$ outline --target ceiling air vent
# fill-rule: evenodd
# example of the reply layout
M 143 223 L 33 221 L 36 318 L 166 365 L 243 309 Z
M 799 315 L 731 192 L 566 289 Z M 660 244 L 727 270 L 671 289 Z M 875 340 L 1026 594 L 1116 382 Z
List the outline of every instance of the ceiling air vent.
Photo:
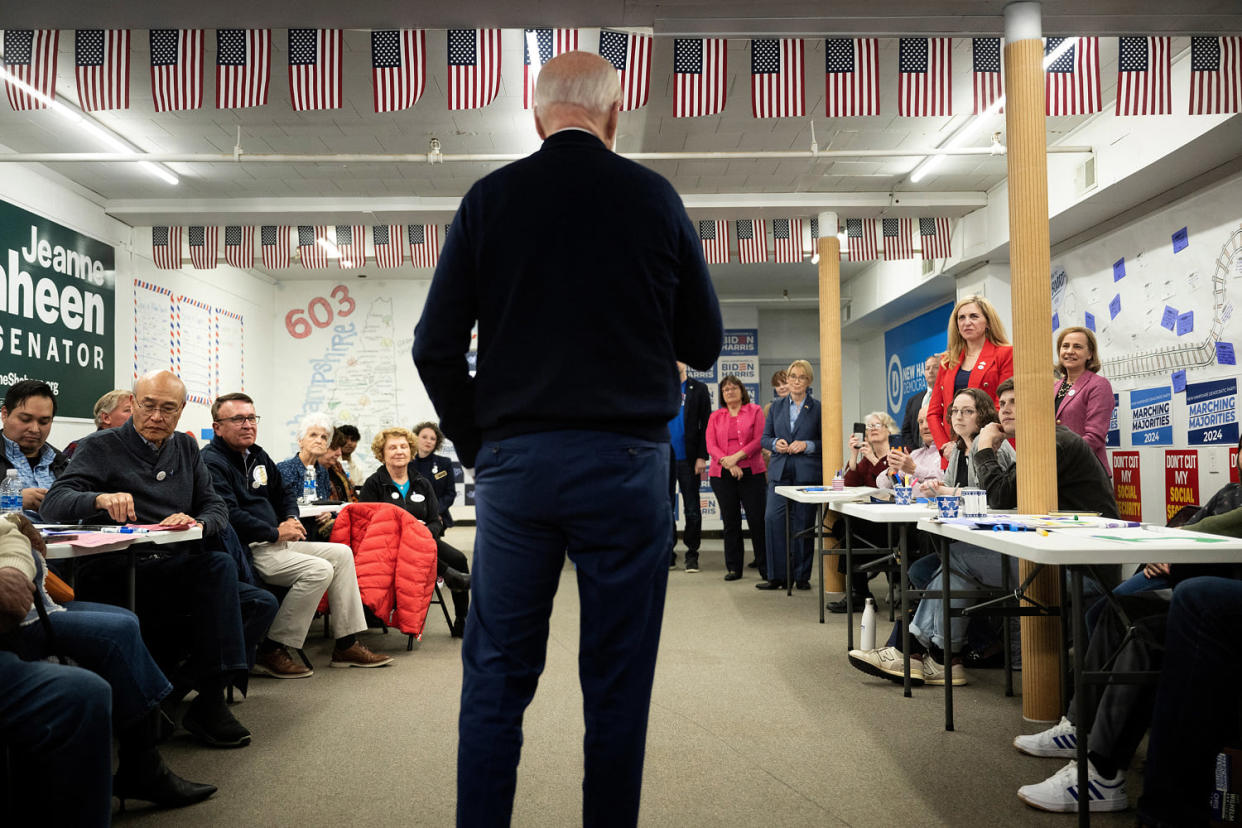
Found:
M 1075 182 L 1078 193 L 1082 194 L 1091 190 L 1097 187 L 1096 157 L 1093 153 L 1090 157 L 1079 166 L 1075 174 Z

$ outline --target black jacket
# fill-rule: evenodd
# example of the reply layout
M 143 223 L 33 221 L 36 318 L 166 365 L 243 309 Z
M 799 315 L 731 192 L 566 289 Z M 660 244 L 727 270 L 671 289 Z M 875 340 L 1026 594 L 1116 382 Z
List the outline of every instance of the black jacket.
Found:
M 201 453 L 210 472 L 215 490 L 227 505 L 229 521 L 243 543 L 274 542 L 278 539 L 278 525 L 289 517 L 297 517 L 299 513 L 297 501 L 286 494 L 277 465 L 259 445 L 251 446 L 246 458 L 217 435 Z
M 443 536 L 445 528 L 440 516 L 436 496 L 431 483 L 418 473 L 412 462 L 407 468 L 407 473 L 410 483 L 407 496 L 402 496 L 386 467 L 380 466 L 364 483 L 359 493 L 359 502 L 381 502 L 401 506 L 414 517 L 426 525 L 433 537 L 438 539 Z
M 927 400 L 927 391 L 923 391 L 916 394 L 908 401 L 901 432 L 902 443 L 909 452 L 922 447 L 922 440 L 919 432 L 918 413 Z
M 432 454 L 425 458 L 419 458 L 416 454 L 410 465 L 410 469 L 416 469 L 420 475 L 431 484 L 437 500 L 439 514 L 446 528 L 454 525 L 449 510 L 456 497 L 456 484 L 454 467 L 450 459 L 442 455 Z
M 711 408 L 708 390 L 704 384 L 691 378 L 687 378 L 683 406 L 684 412 L 683 416 L 685 436 L 685 456 L 687 460 L 700 459 L 707 460 L 706 430 Z
M 1093 511 L 1110 518 L 1120 518 L 1112 488 L 1112 484 L 1094 452 L 1081 437 L 1064 426 L 1056 426 L 1056 444 L 1058 509 L 1068 511 Z M 980 486 L 986 490 L 988 506 L 995 509 L 1015 508 L 1017 504 L 1017 462 L 1004 470 L 999 466 L 995 450 L 980 448 L 974 454 L 975 469 Z M 1018 458 L 1022 457 L 1019 447 Z

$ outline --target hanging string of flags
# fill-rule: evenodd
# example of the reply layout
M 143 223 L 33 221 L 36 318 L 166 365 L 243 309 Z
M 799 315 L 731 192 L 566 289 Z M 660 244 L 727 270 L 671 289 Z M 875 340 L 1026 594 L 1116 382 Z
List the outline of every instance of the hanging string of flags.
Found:
M 345 56 L 341 29 L 287 29 L 289 98 L 295 111 L 341 108 Z M 952 116 L 953 38 L 902 37 L 898 42 L 896 100 L 899 117 Z M 806 39 L 764 38 L 750 40 L 751 108 L 755 119 L 806 116 Z M 830 117 L 862 117 L 882 114 L 878 38 L 828 38 L 824 39 L 825 113 Z M 79 104 L 86 111 L 130 108 L 131 31 L 91 29 L 74 31 L 74 62 Z M 215 31 L 216 107 L 224 110 L 268 105 L 273 48 L 271 29 L 220 29 Z M 1118 38 L 1117 116 L 1173 114 L 1170 36 L 1129 36 Z M 204 30 L 154 29 L 149 31 L 152 94 L 157 113 L 201 108 L 206 47 Z M 406 111 L 418 102 L 426 86 L 426 29 L 372 30 L 370 57 L 375 113 Z M 447 56 L 445 90 L 450 111 L 487 107 L 499 93 L 502 62 L 501 29 L 451 29 L 444 32 Z M 720 114 L 727 104 L 727 40 L 722 38 L 673 38 L 673 116 L 680 118 Z M 1242 36 L 1196 36 L 1189 38 L 1191 54 L 1186 110 L 1190 115 L 1236 113 L 1242 100 Z M 3 41 L 6 93 L 13 110 L 43 109 L 55 98 L 59 30 L 4 30 Z M 1101 110 L 1099 37 L 1047 37 L 1044 53 L 1050 55 L 1067 40 L 1074 41 L 1046 66 L 1047 116 L 1090 114 Z M 643 108 L 649 99 L 654 38 L 651 34 L 601 29 L 596 51 L 616 67 L 623 89 L 623 111 Z M 523 106 L 531 106 L 537 65 L 579 46 L 580 29 L 533 28 L 522 31 Z M 971 67 L 974 114 L 984 112 L 1004 94 L 1000 37 L 971 38 Z

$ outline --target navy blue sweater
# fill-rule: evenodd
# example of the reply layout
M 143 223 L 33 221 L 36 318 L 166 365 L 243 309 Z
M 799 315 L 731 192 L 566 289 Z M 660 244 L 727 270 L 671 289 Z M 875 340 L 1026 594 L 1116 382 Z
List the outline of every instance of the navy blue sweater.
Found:
M 215 490 L 227 507 L 229 521 L 243 543 L 274 542 L 278 539 L 278 524 L 289 517 L 297 517 L 299 510 L 295 497 L 290 497 L 284 488 L 278 466 L 263 449 L 257 445 L 251 446 L 246 457 L 232 448 L 217 435 L 202 452 L 203 459 L 210 472 Z
M 668 440 L 667 424 L 681 404 L 676 359 L 705 370 L 717 359 L 722 342 L 722 320 L 698 236 L 674 188 L 660 175 L 610 151 L 592 134 L 570 129 L 550 136 L 538 152 L 488 175 L 471 186 L 452 223 L 414 338 L 413 359 L 445 432 L 453 441 L 463 466 L 472 467 L 481 441 L 537 431 L 583 429 L 617 432 L 653 440 Z M 476 320 L 478 325 L 477 375 L 469 375 L 466 356 Z

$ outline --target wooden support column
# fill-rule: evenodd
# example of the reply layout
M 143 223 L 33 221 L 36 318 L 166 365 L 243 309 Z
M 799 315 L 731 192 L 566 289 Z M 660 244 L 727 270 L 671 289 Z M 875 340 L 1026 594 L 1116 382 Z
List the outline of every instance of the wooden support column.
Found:
M 1044 513 L 1057 507 L 1057 490 L 1054 411 L 1049 399 L 1051 347 L 1050 251 L 1045 122 L 1045 88 L 1040 3 L 1015 1 L 1004 8 L 1005 40 L 1004 49 L 1012 306 L 1013 316 L 1018 465 L 1018 511 L 1025 513 Z M 1062 713 L 1059 654 L 1062 646 L 1059 619 L 1025 617 L 1021 619 L 1023 671 L 1023 716 L 1032 721 L 1057 721 Z M 1059 573 L 1048 566 L 1027 590 L 1031 597 L 1046 605 L 1059 605 Z M 1024 579 L 1034 566 L 1022 561 L 1019 576 Z
M 819 375 L 816 379 L 821 405 L 821 457 L 824 483 L 828 484 L 837 470 L 843 467 L 842 423 L 841 332 L 840 295 L 840 242 L 837 236 L 838 218 L 836 212 L 824 212 L 819 215 L 820 236 L 818 240 L 819 318 Z M 824 592 L 843 592 L 846 588 L 844 577 L 837 569 L 837 555 L 827 555 L 824 562 Z

